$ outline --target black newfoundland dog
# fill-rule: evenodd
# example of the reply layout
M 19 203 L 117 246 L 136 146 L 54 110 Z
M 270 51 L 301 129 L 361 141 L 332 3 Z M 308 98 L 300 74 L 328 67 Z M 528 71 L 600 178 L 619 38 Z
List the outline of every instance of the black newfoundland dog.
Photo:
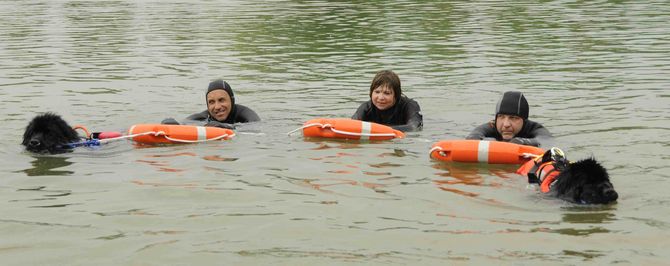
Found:
M 44 113 L 33 118 L 26 128 L 23 137 L 22 145 L 30 152 L 56 154 L 72 151 L 72 147 L 69 144 L 80 141 L 81 139 L 76 131 L 66 122 L 59 116 L 53 113 Z
M 567 201 L 582 204 L 606 204 L 614 202 L 618 199 L 618 194 L 614 189 L 606 169 L 593 158 L 589 158 L 573 162 L 568 161 L 561 150 L 557 148 L 552 148 L 541 157 L 530 161 L 523 165 L 517 171 L 517 173 L 527 176 L 529 183 L 535 183 L 539 184 L 542 192 L 552 195 Z
M 568 163 L 564 170 L 561 171 L 553 185 L 553 189 L 558 197 L 568 201 L 584 204 L 606 204 L 614 202 L 618 199 L 618 195 L 610 181 L 609 176 L 605 168 L 593 158 L 588 158 L 572 163 Z

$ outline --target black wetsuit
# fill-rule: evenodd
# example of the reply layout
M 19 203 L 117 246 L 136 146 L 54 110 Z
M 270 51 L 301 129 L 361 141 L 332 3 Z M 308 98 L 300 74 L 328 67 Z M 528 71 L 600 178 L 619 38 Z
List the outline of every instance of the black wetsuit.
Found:
M 553 138 L 550 132 L 542 125 L 536 122 L 526 119 L 522 128 L 517 135 L 508 142 L 519 144 L 540 147 L 542 143 L 548 142 Z M 498 141 L 504 141 L 501 135 L 497 130 L 494 123 L 496 121 L 490 121 L 483 124 L 474 129 L 465 139 L 470 139 L 481 140 L 485 138 L 494 138 Z
M 370 100 L 360 105 L 360 106 L 352 117 L 353 119 L 377 123 L 389 126 L 397 130 L 404 131 L 414 131 L 419 130 L 423 127 L 422 116 L 419 106 L 417 102 L 403 95 L 393 107 L 382 111 L 377 108 Z
M 219 121 L 210 116 L 208 110 L 193 114 L 187 117 L 183 124 L 200 124 L 206 126 L 210 126 L 226 128 L 233 129 L 235 128 L 234 123 L 244 123 L 257 121 L 261 120 L 259 116 L 251 109 L 243 105 L 235 104 L 225 121 Z M 179 124 L 177 121 L 171 118 L 167 118 L 160 123 L 165 124 Z

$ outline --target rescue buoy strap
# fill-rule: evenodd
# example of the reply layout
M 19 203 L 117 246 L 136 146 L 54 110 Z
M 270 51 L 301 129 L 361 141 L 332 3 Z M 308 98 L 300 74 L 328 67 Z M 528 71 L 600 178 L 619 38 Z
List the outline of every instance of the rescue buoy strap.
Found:
M 436 147 L 431 148 L 429 152 L 429 154 L 431 154 L 435 151 L 437 150 L 442 151 L 444 150 L 439 146 L 434 146 Z
M 98 140 L 101 142 L 108 142 L 116 140 L 131 138 L 135 138 L 134 137 L 147 135 L 156 134 L 156 132 L 152 131 L 148 132 L 146 132 L 135 134 L 128 135 L 111 138 Z
M 309 127 L 316 126 L 322 126 L 322 124 L 318 123 L 310 123 L 312 124 L 308 124 L 291 131 L 286 134 L 289 135 L 289 136 L 294 133 L 298 131 Z
M 441 156 L 446 157 L 447 155 L 444 151 L 440 146 L 436 146 L 432 148 L 431 148 L 429 152 L 429 155 L 432 159 L 433 155 L 433 152 L 438 151 L 438 154 Z
M 163 133 L 164 137 L 169 140 L 174 142 L 193 143 L 203 142 L 210 141 L 218 140 L 223 138 L 230 137 L 228 136 L 233 137 L 234 135 L 235 134 L 230 135 L 228 134 L 224 134 L 210 139 L 198 140 L 186 140 L 174 138 L 169 137 L 168 135 Z M 161 133 L 163 132 L 158 132 Z M 158 136 L 160 135 L 155 135 Z
M 233 137 L 235 136 L 234 132 L 233 134 L 223 134 L 219 136 L 210 139 L 198 140 L 186 140 L 169 137 L 164 131 L 149 131 L 147 132 L 125 136 L 123 137 L 133 137 L 147 135 L 153 135 L 157 137 L 159 136 L 163 136 L 167 139 L 174 142 L 191 143 L 203 142 L 217 140 L 228 137 Z
M 90 138 L 90 134 L 88 130 L 85 126 L 81 125 L 76 125 L 73 127 L 73 131 L 74 130 L 80 129 L 84 131 L 85 135 L 86 138 Z
M 360 133 L 350 132 L 334 129 L 336 128 L 330 127 L 330 131 L 331 130 L 336 133 L 340 134 L 356 136 L 366 136 L 375 137 L 380 136 L 378 137 L 385 136 L 395 136 L 395 134 L 393 133 Z
M 522 153 L 520 156 L 524 158 L 530 158 L 535 159 L 542 156 L 543 155 L 539 155 L 530 153 Z
M 291 131 L 286 134 L 290 135 L 299 130 L 301 130 L 310 127 L 317 126 L 323 128 L 327 128 L 334 132 L 334 133 L 346 135 L 357 136 L 381 137 L 390 136 L 394 137 L 396 133 L 359 133 L 351 132 L 335 129 L 332 124 L 311 123 L 303 126 L 297 129 Z

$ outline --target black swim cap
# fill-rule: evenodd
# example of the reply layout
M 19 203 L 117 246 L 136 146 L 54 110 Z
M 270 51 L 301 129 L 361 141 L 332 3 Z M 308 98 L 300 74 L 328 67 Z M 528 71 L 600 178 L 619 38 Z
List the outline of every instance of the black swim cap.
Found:
M 221 79 L 218 79 L 211 82 L 210 81 L 206 94 L 206 98 L 209 93 L 214 90 L 218 90 L 218 89 L 226 91 L 230 97 L 233 105 L 235 104 L 235 100 L 233 91 L 229 84 Z
M 495 112 L 496 116 L 499 114 L 517 115 L 525 120 L 528 119 L 529 111 L 529 106 L 527 101 L 522 92 L 514 91 L 506 91 L 503 95 L 497 104 Z

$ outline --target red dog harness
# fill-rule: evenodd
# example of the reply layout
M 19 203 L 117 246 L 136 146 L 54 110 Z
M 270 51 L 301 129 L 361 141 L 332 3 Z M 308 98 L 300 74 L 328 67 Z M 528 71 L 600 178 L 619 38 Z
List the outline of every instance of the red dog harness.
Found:
M 528 183 L 535 183 L 539 184 L 542 192 L 546 193 L 550 192 L 552 184 L 556 181 L 556 177 L 560 174 L 560 169 L 563 169 L 567 162 L 561 150 L 557 148 L 553 148 L 546 152 L 544 156 L 538 157 L 523 164 L 516 172 L 518 174 L 523 175 L 528 177 Z

